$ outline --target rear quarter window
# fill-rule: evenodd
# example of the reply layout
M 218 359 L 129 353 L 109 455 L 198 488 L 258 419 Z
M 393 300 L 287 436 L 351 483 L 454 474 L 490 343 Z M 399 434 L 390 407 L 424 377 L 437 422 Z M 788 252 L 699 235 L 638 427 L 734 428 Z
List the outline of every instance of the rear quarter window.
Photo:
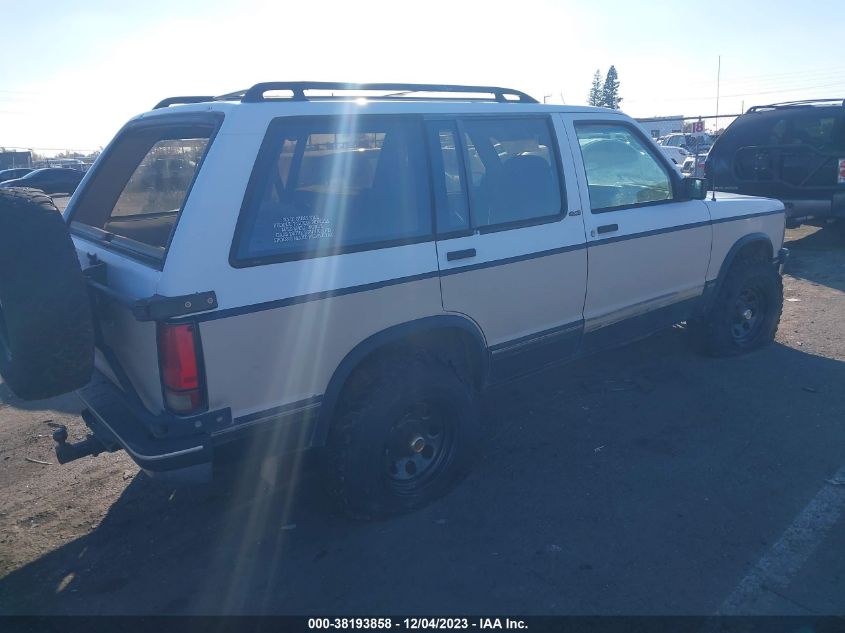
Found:
M 285 117 L 272 122 L 263 145 L 246 194 L 232 249 L 233 265 L 251 265 L 379 248 L 432 239 L 432 214 L 421 120 L 409 117 L 362 116 L 358 117 Z

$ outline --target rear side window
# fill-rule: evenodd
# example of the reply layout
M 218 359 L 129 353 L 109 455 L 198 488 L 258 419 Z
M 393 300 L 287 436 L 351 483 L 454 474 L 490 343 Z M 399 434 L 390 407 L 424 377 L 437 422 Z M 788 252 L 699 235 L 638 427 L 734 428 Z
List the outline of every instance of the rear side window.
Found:
M 480 228 L 553 218 L 561 214 L 563 203 L 556 155 L 549 121 L 545 118 L 498 118 L 462 120 L 463 140 L 465 146 L 473 227 Z
M 421 121 L 404 117 L 361 117 L 344 118 L 330 117 L 283 118 L 271 124 L 246 196 L 233 249 L 233 260 L 247 264 L 280 261 L 384 247 L 429 239 L 432 234 L 432 218 Z
M 179 213 L 184 205 L 196 174 L 201 164 L 216 125 L 163 125 L 143 127 L 125 132 L 112 146 L 83 192 L 73 211 L 72 226 L 119 248 L 123 247 L 147 258 L 163 259 Z
M 672 200 L 673 192 L 669 172 L 633 130 L 627 126 L 613 123 L 576 123 L 576 131 L 584 163 L 592 212 L 599 212 L 645 204 Z

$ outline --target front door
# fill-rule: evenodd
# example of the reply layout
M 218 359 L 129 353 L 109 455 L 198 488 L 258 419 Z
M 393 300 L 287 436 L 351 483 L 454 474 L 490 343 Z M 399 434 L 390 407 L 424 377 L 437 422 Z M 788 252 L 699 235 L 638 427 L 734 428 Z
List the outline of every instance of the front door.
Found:
M 710 254 L 712 233 L 708 208 L 703 201 L 683 199 L 680 193 L 680 179 L 662 155 L 637 127 L 621 117 L 597 121 L 589 115 L 577 115 L 568 119 L 585 216 L 589 264 L 589 277 L 584 311 L 586 343 L 588 348 L 612 345 L 686 319 L 703 291 Z

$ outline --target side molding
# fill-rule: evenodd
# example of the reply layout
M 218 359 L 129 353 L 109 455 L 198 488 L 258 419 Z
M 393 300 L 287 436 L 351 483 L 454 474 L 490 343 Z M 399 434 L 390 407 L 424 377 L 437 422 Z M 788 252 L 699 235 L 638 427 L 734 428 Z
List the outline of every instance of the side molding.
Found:
M 381 331 L 362 341 L 347 354 L 334 372 L 325 392 L 311 444 L 313 446 L 323 446 L 327 438 L 333 414 L 343 387 L 352 373 L 366 357 L 378 349 L 418 334 L 449 329 L 458 329 L 470 335 L 477 345 L 481 364 L 481 384 L 486 384 L 489 373 L 489 355 L 486 341 L 478 325 L 469 318 L 453 314 L 444 314 L 424 318 L 400 324 Z

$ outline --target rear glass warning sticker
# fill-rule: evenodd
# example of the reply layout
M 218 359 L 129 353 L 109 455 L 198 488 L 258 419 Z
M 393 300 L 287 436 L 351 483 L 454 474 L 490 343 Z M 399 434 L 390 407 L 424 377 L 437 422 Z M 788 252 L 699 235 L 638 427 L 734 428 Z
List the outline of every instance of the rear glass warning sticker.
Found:
M 282 220 L 273 223 L 273 231 L 274 243 L 280 243 L 333 237 L 333 229 L 329 220 L 315 215 L 301 215 L 287 217 Z

